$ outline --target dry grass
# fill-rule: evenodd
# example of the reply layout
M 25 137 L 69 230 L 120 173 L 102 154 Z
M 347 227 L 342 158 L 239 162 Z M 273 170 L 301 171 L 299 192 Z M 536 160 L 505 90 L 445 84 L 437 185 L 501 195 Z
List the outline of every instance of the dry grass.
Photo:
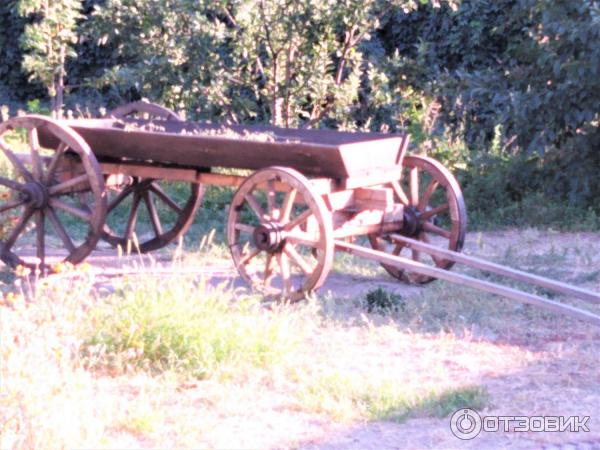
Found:
M 204 283 L 187 268 L 216 258 L 223 249 L 205 244 L 202 254 L 178 255 L 172 267 L 133 258 L 148 274 L 100 280 L 92 270 L 71 271 L 35 284 L 27 279 L 4 276 L 1 339 L 0 448 L 285 448 L 330 442 L 332 446 L 385 447 L 376 421 L 397 421 L 386 433 L 408 447 L 454 447 L 460 444 L 448 432 L 447 414 L 468 404 L 494 414 L 593 414 L 600 402 L 598 387 L 600 367 L 595 350 L 599 332 L 585 325 L 444 283 L 435 283 L 416 293 L 397 296 L 399 307 L 367 313 L 365 297 L 344 300 L 326 295 L 299 305 L 266 307 L 243 291 Z M 568 247 L 564 263 L 570 270 L 564 277 L 584 277 L 584 263 L 592 271 L 600 265 L 593 247 L 586 241 Z M 540 435 L 488 436 L 477 442 L 484 446 L 513 445 L 538 447 L 549 440 L 571 441 L 579 436 Z M 546 236 L 529 232 L 523 239 L 547 249 L 533 256 L 517 245 L 510 256 L 516 263 L 539 264 L 538 270 L 552 258 Z M 484 253 L 490 249 L 483 239 L 479 244 Z M 598 281 L 592 277 L 584 283 L 592 287 Z M 425 429 L 410 424 L 427 422 Z

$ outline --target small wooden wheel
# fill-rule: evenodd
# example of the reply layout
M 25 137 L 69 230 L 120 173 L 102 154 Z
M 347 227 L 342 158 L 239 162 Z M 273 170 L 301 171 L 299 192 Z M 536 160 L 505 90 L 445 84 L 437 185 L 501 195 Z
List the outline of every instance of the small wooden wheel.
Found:
M 181 117 L 175 112 L 167 108 L 160 105 L 144 101 L 139 101 L 127 104 L 126 104 L 116 108 L 109 112 L 107 116 L 116 118 L 133 117 L 152 120 L 156 119 L 165 120 L 182 121 Z
M 109 192 L 108 217 L 102 238 L 114 246 L 120 245 L 124 248 L 135 233 L 139 243 L 139 251 L 148 252 L 164 247 L 186 232 L 192 224 L 203 195 L 203 186 L 196 183 L 171 183 L 149 178 L 131 177 L 129 185 L 120 190 Z M 119 118 L 131 117 L 152 120 L 166 120 L 179 121 L 183 120 L 174 112 L 162 106 L 142 101 L 121 106 L 111 111 L 108 116 Z M 145 206 L 145 214 L 140 208 L 142 201 Z M 120 217 L 129 217 L 124 223 Z
M 0 147 L 12 169 L 13 177 L 0 177 L 0 228 L 0 258 L 11 267 L 22 265 L 47 271 L 46 258 L 46 249 L 60 241 L 69 254 L 63 260 L 75 264 L 83 260 L 94 248 L 101 234 L 106 214 L 106 202 L 103 178 L 99 164 L 86 142 L 73 130 L 43 116 L 27 116 L 12 119 L 0 125 Z M 89 190 L 88 203 L 82 207 L 78 200 L 77 193 Z M 31 245 L 35 246 L 36 261 L 24 256 Z M 20 143 L 19 136 L 26 136 L 26 146 Z
M 460 186 L 452 174 L 441 164 L 435 160 L 427 157 L 414 155 L 404 157 L 403 171 L 400 181 L 392 183 L 396 202 L 402 203 L 405 207 L 403 228 L 397 233 L 405 236 L 454 251 L 461 251 L 465 239 L 467 219 L 466 208 Z M 454 263 L 437 257 L 432 257 L 408 248 L 404 243 L 394 241 L 390 234 L 370 234 L 369 238 L 371 245 L 374 249 L 398 255 L 409 254 L 413 260 L 445 269 L 450 269 Z M 392 266 L 381 264 L 389 274 L 405 282 L 423 284 L 434 280 L 434 278 L 405 271 Z
M 334 246 L 331 216 L 321 197 L 314 193 L 308 179 L 294 169 L 275 167 L 257 171 L 245 180 L 234 195 L 228 216 L 227 234 L 233 260 L 240 274 L 248 284 L 265 294 L 296 302 L 323 284 L 331 267 L 334 254 Z

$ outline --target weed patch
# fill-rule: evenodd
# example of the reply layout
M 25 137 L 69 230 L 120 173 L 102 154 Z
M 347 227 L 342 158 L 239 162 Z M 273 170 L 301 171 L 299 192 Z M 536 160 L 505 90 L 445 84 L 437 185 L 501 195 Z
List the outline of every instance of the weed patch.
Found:
M 378 288 L 367 293 L 365 300 L 366 304 L 367 312 L 371 313 L 376 312 L 374 313 L 386 314 L 392 312 L 404 311 L 406 305 L 404 299 L 399 294 L 390 293 L 381 287 Z
M 317 379 L 310 383 L 300 395 L 300 400 L 308 409 L 331 415 L 334 419 L 344 421 L 360 418 L 372 420 L 384 420 L 402 422 L 412 417 L 445 417 L 460 408 L 469 407 L 481 410 L 487 405 L 488 395 L 484 387 L 474 386 L 446 388 L 440 391 L 432 390 L 425 392 L 419 392 L 413 389 L 406 388 L 395 379 L 371 380 L 340 373 L 333 373 Z
M 264 366 L 276 360 L 295 344 L 289 318 L 284 312 L 277 314 L 265 309 L 256 297 L 241 295 L 224 287 L 212 288 L 201 282 L 196 284 L 191 280 L 161 282 L 159 286 L 153 282 L 136 285 L 127 285 L 91 310 L 83 350 L 89 365 L 93 367 L 103 367 L 121 372 L 131 368 L 145 368 L 153 371 L 184 370 L 199 378 L 207 377 L 225 366 L 249 364 L 253 366 Z

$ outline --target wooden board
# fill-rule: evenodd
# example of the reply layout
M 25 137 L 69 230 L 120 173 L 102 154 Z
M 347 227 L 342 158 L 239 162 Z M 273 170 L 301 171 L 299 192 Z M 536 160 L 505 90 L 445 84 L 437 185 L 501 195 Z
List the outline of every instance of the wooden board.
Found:
M 145 131 L 139 130 L 148 122 L 131 119 L 124 120 L 100 119 L 87 120 L 79 119 L 62 121 L 79 133 L 90 146 L 98 159 L 102 162 L 113 160 L 149 162 L 155 165 L 170 165 L 187 166 L 195 168 L 222 167 L 257 169 L 273 166 L 291 167 L 307 175 L 342 179 L 370 177 L 381 170 L 399 167 L 408 142 L 407 136 L 375 133 L 356 133 L 321 130 L 287 129 L 263 126 L 227 126 L 232 135 L 219 135 L 220 126 L 214 124 L 168 121 L 160 121 L 157 131 Z M 268 135 L 269 140 L 251 140 L 244 137 L 262 133 Z

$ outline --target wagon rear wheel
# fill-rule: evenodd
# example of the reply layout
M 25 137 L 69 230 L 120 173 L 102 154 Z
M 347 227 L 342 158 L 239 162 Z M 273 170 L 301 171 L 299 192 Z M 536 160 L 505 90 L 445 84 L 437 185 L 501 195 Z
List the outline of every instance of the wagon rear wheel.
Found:
M 114 246 L 126 247 L 128 242 L 132 240 L 135 232 L 140 252 L 147 252 L 156 250 L 165 246 L 187 231 L 194 219 L 194 214 L 201 202 L 203 187 L 195 183 L 170 183 L 146 178 L 134 177 L 130 184 L 110 198 L 108 205 L 109 221 L 113 215 L 115 224 L 112 228 L 106 225 L 102 234 L 102 238 Z
M 123 105 L 112 110 L 106 116 L 117 118 L 123 118 L 127 117 L 153 120 L 157 119 L 162 120 L 166 120 L 181 121 L 182 119 L 177 113 L 167 108 L 160 105 L 144 101 L 138 101 Z
M 233 260 L 242 278 L 254 288 L 267 295 L 292 301 L 300 300 L 309 292 L 315 290 L 323 284 L 332 265 L 334 250 L 331 216 L 321 197 L 313 192 L 309 180 L 295 170 L 275 167 L 258 171 L 245 180 L 232 198 L 227 227 L 227 234 Z
M 130 177 L 128 184 L 111 190 L 108 206 L 109 221 L 113 226 L 106 225 L 102 237 L 106 241 L 112 245 L 125 247 L 136 233 L 140 252 L 148 252 L 164 247 L 185 233 L 192 224 L 203 195 L 203 186 L 197 183 L 170 183 L 148 178 Z M 181 121 L 180 115 L 169 109 L 152 103 L 140 101 L 121 106 L 111 111 L 108 115 L 115 118 L 137 118 L 147 120 L 162 120 Z
M 395 201 L 405 206 L 404 225 L 399 234 L 450 250 L 461 251 L 465 239 L 467 219 L 466 208 L 460 186 L 452 174 L 441 164 L 435 160 L 424 156 L 411 155 L 404 158 L 403 170 L 400 180 L 391 184 L 395 197 Z M 412 249 L 401 241 L 394 240 L 393 233 L 386 234 L 372 234 L 368 236 L 373 249 L 411 258 L 416 261 L 444 269 L 450 269 L 455 263 L 438 257 L 433 257 Z M 381 264 L 389 274 L 405 282 L 422 284 L 435 280 L 431 277 L 408 272 L 395 267 Z
M 0 176 L 0 258 L 10 266 L 24 265 L 33 268 L 38 267 L 43 271 L 48 271 L 47 256 L 49 248 L 63 247 L 68 253 L 64 260 L 74 264 L 83 260 L 94 248 L 100 236 L 106 213 L 106 202 L 103 179 L 100 167 L 89 147 L 81 137 L 71 129 L 43 116 L 26 116 L 12 119 L 0 125 L 0 147 L 11 176 Z M 83 191 L 90 191 L 85 205 L 80 204 L 77 194 Z

